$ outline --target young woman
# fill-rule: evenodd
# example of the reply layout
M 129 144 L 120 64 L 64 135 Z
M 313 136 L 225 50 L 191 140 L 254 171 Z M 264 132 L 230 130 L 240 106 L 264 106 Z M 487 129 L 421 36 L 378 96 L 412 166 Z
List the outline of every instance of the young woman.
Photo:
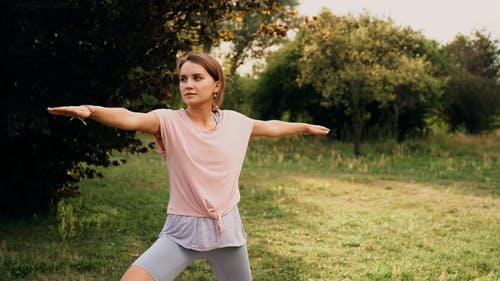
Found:
M 134 262 L 122 277 L 121 281 L 142 280 L 152 280 L 159 281 L 174 280 L 189 264 L 198 259 L 207 259 L 212 270 L 219 281 L 243 281 L 252 279 L 246 244 L 246 238 L 237 206 L 240 196 L 238 186 L 238 181 L 250 136 L 276 137 L 301 133 L 320 135 L 328 134 L 329 129 L 322 126 L 273 120 L 269 121 L 254 120 L 234 111 L 219 109 L 224 95 L 224 78 L 220 64 L 212 57 L 202 52 L 191 52 L 178 59 L 179 84 L 181 96 L 187 108 L 177 110 L 159 109 L 146 113 L 132 112 L 123 108 L 111 108 L 89 105 L 56 107 L 47 109 L 52 114 L 82 119 L 90 118 L 105 125 L 125 130 L 134 130 L 154 135 L 157 143 L 157 151 L 163 155 L 168 166 L 170 199 L 168 204 L 166 221 L 157 241 Z

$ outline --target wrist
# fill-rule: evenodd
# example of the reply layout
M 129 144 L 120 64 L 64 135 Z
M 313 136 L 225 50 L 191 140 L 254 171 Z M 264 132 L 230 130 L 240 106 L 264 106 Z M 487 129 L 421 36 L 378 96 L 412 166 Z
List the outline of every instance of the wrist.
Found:
M 85 118 L 89 118 L 92 117 L 95 111 L 95 107 L 91 105 L 81 105 L 84 106 L 89 111 L 89 115 Z
M 303 133 L 307 133 L 305 134 L 309 133 L 309 125 L 306 123 L 300 123 L 302 127 L 302 128 L 301 132 Z

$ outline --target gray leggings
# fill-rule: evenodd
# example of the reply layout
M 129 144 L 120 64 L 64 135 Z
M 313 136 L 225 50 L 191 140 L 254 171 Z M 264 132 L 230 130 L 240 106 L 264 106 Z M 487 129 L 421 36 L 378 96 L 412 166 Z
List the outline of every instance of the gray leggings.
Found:
M 152 276 L 155 281 L 173 281 L 185 268 L 196 260 L 203 259 L 207 259 L 211 269 L 219 281 L 232 281 L 236 280 L 241 281 L 248 281 L 252 280 L 247 250 L 246 245 L 238 247 L 228 247 L 206 251 L 195 251 L 184 248 L 168 237 L 159 237 L 157 241 L 136 260 L 133 265 L 138 266 L 145 270 Z

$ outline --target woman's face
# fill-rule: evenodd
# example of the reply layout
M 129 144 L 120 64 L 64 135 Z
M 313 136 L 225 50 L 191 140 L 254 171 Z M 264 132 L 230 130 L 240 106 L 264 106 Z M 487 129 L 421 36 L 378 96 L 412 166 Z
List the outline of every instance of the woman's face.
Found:
M 200 107 L 207 106 L 211 108 L 213 100 L 213 93 L 219 91 L 220 87 L 220 82 L 214 80 L 202 65 L 188 61 L 180 67 L 179 80 L 180 92 L 184 103 L 190 107 Z

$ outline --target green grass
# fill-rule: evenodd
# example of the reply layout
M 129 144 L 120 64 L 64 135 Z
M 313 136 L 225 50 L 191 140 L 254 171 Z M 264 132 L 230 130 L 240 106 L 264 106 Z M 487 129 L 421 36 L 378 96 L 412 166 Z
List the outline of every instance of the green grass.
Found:
M 254 280 L 500 280 L 500 139 L 498 135 L 470 137 L 456 135 L 435 137 L 398 144 L 392 142 L 363 144 L 363 157 L 352 157 L 352 146 L 316 137 L 293 137 L 276 140 L 252 139 L 240 180 L 241 200 L 240 209 L 248 237 L 248 246 Z M 133 260 L 155 240 L 163 224 L 168 196 L 168 185 L 163 160 L 152 151 L 146 154 L 134 155 L 120 154 L 115 157 L 127 159 L 126 165 L 103 170 L 104 178 L 83 181 L 80 185 L 83 196 L 60 203 L 57 214 L 14 221 L 0 221 L 0 280 L 118 280 Z M 200 261 L 189 267 L 177 280 L 215 280 L 206 262 Z

